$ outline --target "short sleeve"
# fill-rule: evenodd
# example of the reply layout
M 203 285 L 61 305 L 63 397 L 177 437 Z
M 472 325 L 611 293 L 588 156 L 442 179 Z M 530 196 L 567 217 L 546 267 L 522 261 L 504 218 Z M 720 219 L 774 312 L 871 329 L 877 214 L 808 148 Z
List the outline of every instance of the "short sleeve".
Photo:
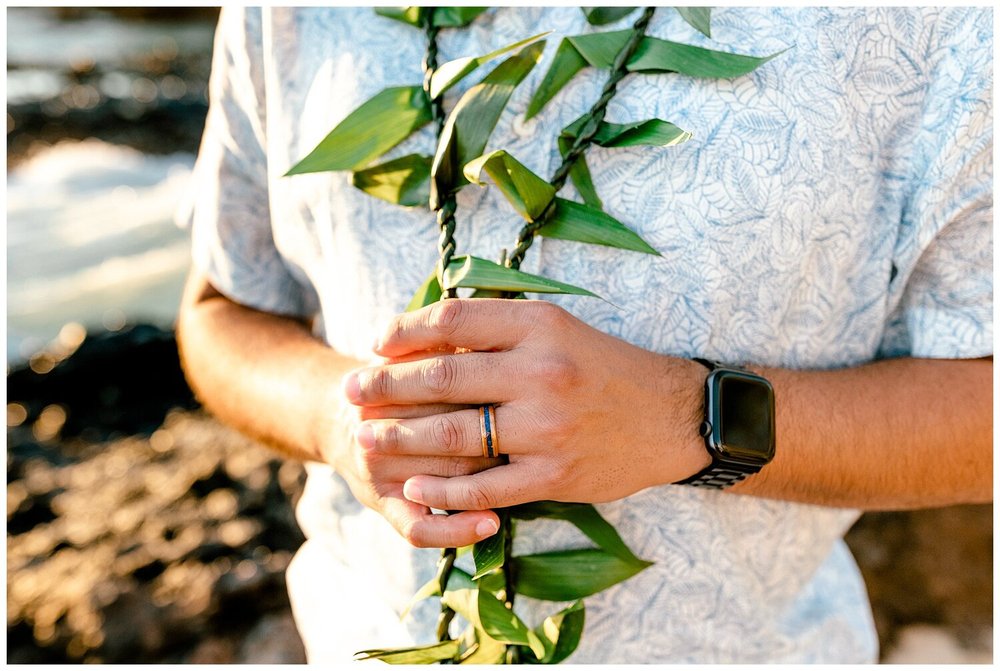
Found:
M 930 79 L 920 125 L 913 148 L 914 184 L 906 203 L 894 254 L 890 299 L 891 316 L 881 346 L 882 357 L 909 356 L 928 358 L 973 358 L 992 355 L 993 244 L 992 85 L 992 16 L 989 11 L 977 12 L 962 25 L 949 24 L 946 15 L 941 24 L 952 28 L 948 42 L 937 45 L 931 63 Z
M 314 290 L 296 279 L 275 246 L 269 204 L 261 18 L 261 8 L 226 7 L 221 12 L 215 39 L 212 70 L 209 85 L 209 109 L 204 133 L 193 173 L 187 202 L 178 211 L 178 223 L 191 229 L 193 263 L 223 295 L 243 305 L 267 312 L 304 317 L 316 314 L 318 302 Z

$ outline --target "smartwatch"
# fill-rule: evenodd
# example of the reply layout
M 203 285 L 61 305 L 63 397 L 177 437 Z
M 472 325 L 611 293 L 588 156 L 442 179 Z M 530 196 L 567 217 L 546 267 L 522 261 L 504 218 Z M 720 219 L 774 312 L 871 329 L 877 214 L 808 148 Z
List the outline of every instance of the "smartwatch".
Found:
M 693 486 L 721 489 L 732 485 L 759 471 L 774 458 L 775 450 L 775 406 L 773 386 L 764 378 L 740 367 L 695 358 L 697 362 L 711 370 L 705 382 L 705 409 L 704 420 L 699 429 L 712 460 L 711 464 L 701 471 L 675 484 L 688 484 Z

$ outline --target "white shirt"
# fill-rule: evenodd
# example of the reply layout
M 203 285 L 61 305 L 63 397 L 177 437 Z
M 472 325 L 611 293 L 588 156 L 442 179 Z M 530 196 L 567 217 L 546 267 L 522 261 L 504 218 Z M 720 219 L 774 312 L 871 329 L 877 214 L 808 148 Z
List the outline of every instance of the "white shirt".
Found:
M 839 368 L 890 356 L 958 358 L 992 354 L 992 13 L 974 9 L 716 9 L 710 40 L 693 31 L 672 8 L 659 8 L 647 32 L 655 37 L 759 56 L 792 48 L 749 75 L 729 80 L 698 80 L 673 74 L 629 75 L 608 108 L 608 120 L 621 123 L 656 117 L 673 122 L 695 135 L 686 145 L 589 150 L 588 161 L 606 211 L 637 231 L 662 257 L 537 238 L 521 269 L 587 287 L 611 301 L 563 296 L 549 298 L 596 328 L 658 353 L 795 368 Z M 423 32 L 374 14 L 371 8 L 224 10 L 218 31 L 208 126 L 198 161 L 191 213 L 195 262 L 221 292 L 244 305 L 277 313 L 318 316 L 319 336 L 342 354 L 369 361 L 371 341 L 407 302 L 436 262 L 437 225 L 428 210 L 393 206 L 352 188 L 348 172 L 281 177 L 351 111 L 385 87 L 420 83 Z M 877 660 L 877 641 L 863 583 L 842 538 L 859 512 L 664 485 L 598 507 L 637 555 L 656 563 L 624 583 L 586 599 L 586 631 L 570 662 L 864 662 Z M 297 514 L 308 540 L 288 571 L 292 607 L 312 662 L 346 661 L 359 649 L 432 642 L 437 600 L 426 601 L 401 623 L 399 613 L 433 571 L 438 551 L 413 549 L 377 514 L 355 501 L 343 480 L 326 465 L 312 464 Z M 607 73 L 587 68 L 529 123 L 523 113 L 562 36 L 629 27 L 638 13 L 610 26 L 590 27 L 577 7 L 491 9 L 466 28 L 441 31 L 439 62 L 480 54 L 551 29 L 543 60 L 515 92 L 486 149 L 504 148 L 539 175 L 549 176 L 560 161 L 554 138 L 596 100 Z M 458 193 L 457 251 L 495 259 L 501 247 L 511 248 L 521 221 L 495 189 L 469 186 Z M 518 525 L 515 555 L 590 545 L 567 523 L 541 520 Z M 428 125 L 386 156 L 434 152 L 434 130 Z M 516 610 L 531 627 L 560 606 L 519 596 Z M 447 109 L 493 65 L 446 94 Z

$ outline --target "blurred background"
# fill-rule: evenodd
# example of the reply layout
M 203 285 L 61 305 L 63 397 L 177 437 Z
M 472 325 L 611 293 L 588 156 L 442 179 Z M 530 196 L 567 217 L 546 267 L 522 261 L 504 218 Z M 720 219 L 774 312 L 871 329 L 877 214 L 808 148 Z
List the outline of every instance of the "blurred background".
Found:
M 302 469 L 216 423 L 200 411 L 180 372 L 172 328 L 189 262 L 188 235 L 173 223 L 174 210 L 185 193 L 207 110 L 206 90 L 217 10 L 206 8 L 34 8 L 7 8 L 7 662 L 12 663 L 134 662 L 207 663 L 297 663 L 305 660 L 288 608 L 283 572 L 302 538 L 291 511 L 302 486 Z M 992 506 L 962 506 L 928 511 L 865 514 L 847 537 L 869 585 L 884 662 L 992 662 Z

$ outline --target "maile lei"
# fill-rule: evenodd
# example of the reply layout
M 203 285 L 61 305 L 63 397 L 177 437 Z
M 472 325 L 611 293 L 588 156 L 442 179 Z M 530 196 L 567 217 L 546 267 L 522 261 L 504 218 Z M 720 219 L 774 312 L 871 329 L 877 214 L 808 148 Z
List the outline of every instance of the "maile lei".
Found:
M 655 8 L 644 8 L 630 30 L 591 33 L 562 38 L 547 72 L 527 107 L 526 118 L 534 117 L 581 69 L 593 67 L 610 71 L 608 78 L 592 108 L 561 131 L 557 143 L 563 160 L 549 181 L 536 175 L 505 150 L 483 151 L 515 88 L 525 79 L 543 55 L 545 32 L 482 55 L 437 64 L 439 30 L 467 26 L 488 8 L 458 7 L 375 8 L 376 13 L 423 30 L 427 41 L 422 84 L 386 88 L 350 113 L 288 175 L 326 171 L 352 171 L 352 184 L 370 195 L 404 207 L 430 207 L 440 228 L 438 264 L 406 308 L 410 311 L 456 295 L 459 288 L 472 289 L 471 297 L 523 298 L 523 292 L 595 295 L 585 289 L 518 270 L 536 235 L 658 255 L 635 233 L 603 210 L 584 156 L 589 147 L 667 146 L 689 141 L 691 134 L 664 120 L 650 119 L 621 124 L 605 121 L 605 111 L 620 81 L 630 73 L 673 73 L 702 78 L 729 78 L 746 74 L 774 56 L 758 58 L 672 42 L 644 35 Z M 593 505 L 542 501 L 497 511 L 502 523 L 497 534 L 468 548 L 443 549 L 436 576 L 419 590 L 412 603 L 437 595 L 442 603 L 436 643 L 415 647 L 362 651 L 356 657 L 395 663 L 559 663 L 575 651 L 584 629 L 584 598 L 624 581 L 651 564 L 635 555 Z M 525 221 L 509 254 L 502 249 L 498 264 L 472 255 L 456 256 L 456 193 L 470 183 L 483 184 L 487 175 Z M 516 519 L 554 518 L 575 525 L 597 547 L 519 556 L 511 553 Z M 374 160 L 432 121 L 437 130 L 435 155 L 411 154 L 373 165 Z M 515 595 L 573 604 L 531 628 L 512 610 Z M 478 83 L 467 90 L 448 113 L 444 109 L 444 93 L 487 62 L 512 53 Z M 636 7 L 583 8 L 590 25 L 604 25 L 627 17 Z M 691 26 L 710 38 L 710 9 L 679 6 L 676 11 Z M 471 575 L 454 565 L 457 555 L 471 550 L 476 570 Z M 583 203 L 555 195 L 571 179 Z M 468 623 L 463 632 L 454 639 L 451 624 L 457 613 Z

